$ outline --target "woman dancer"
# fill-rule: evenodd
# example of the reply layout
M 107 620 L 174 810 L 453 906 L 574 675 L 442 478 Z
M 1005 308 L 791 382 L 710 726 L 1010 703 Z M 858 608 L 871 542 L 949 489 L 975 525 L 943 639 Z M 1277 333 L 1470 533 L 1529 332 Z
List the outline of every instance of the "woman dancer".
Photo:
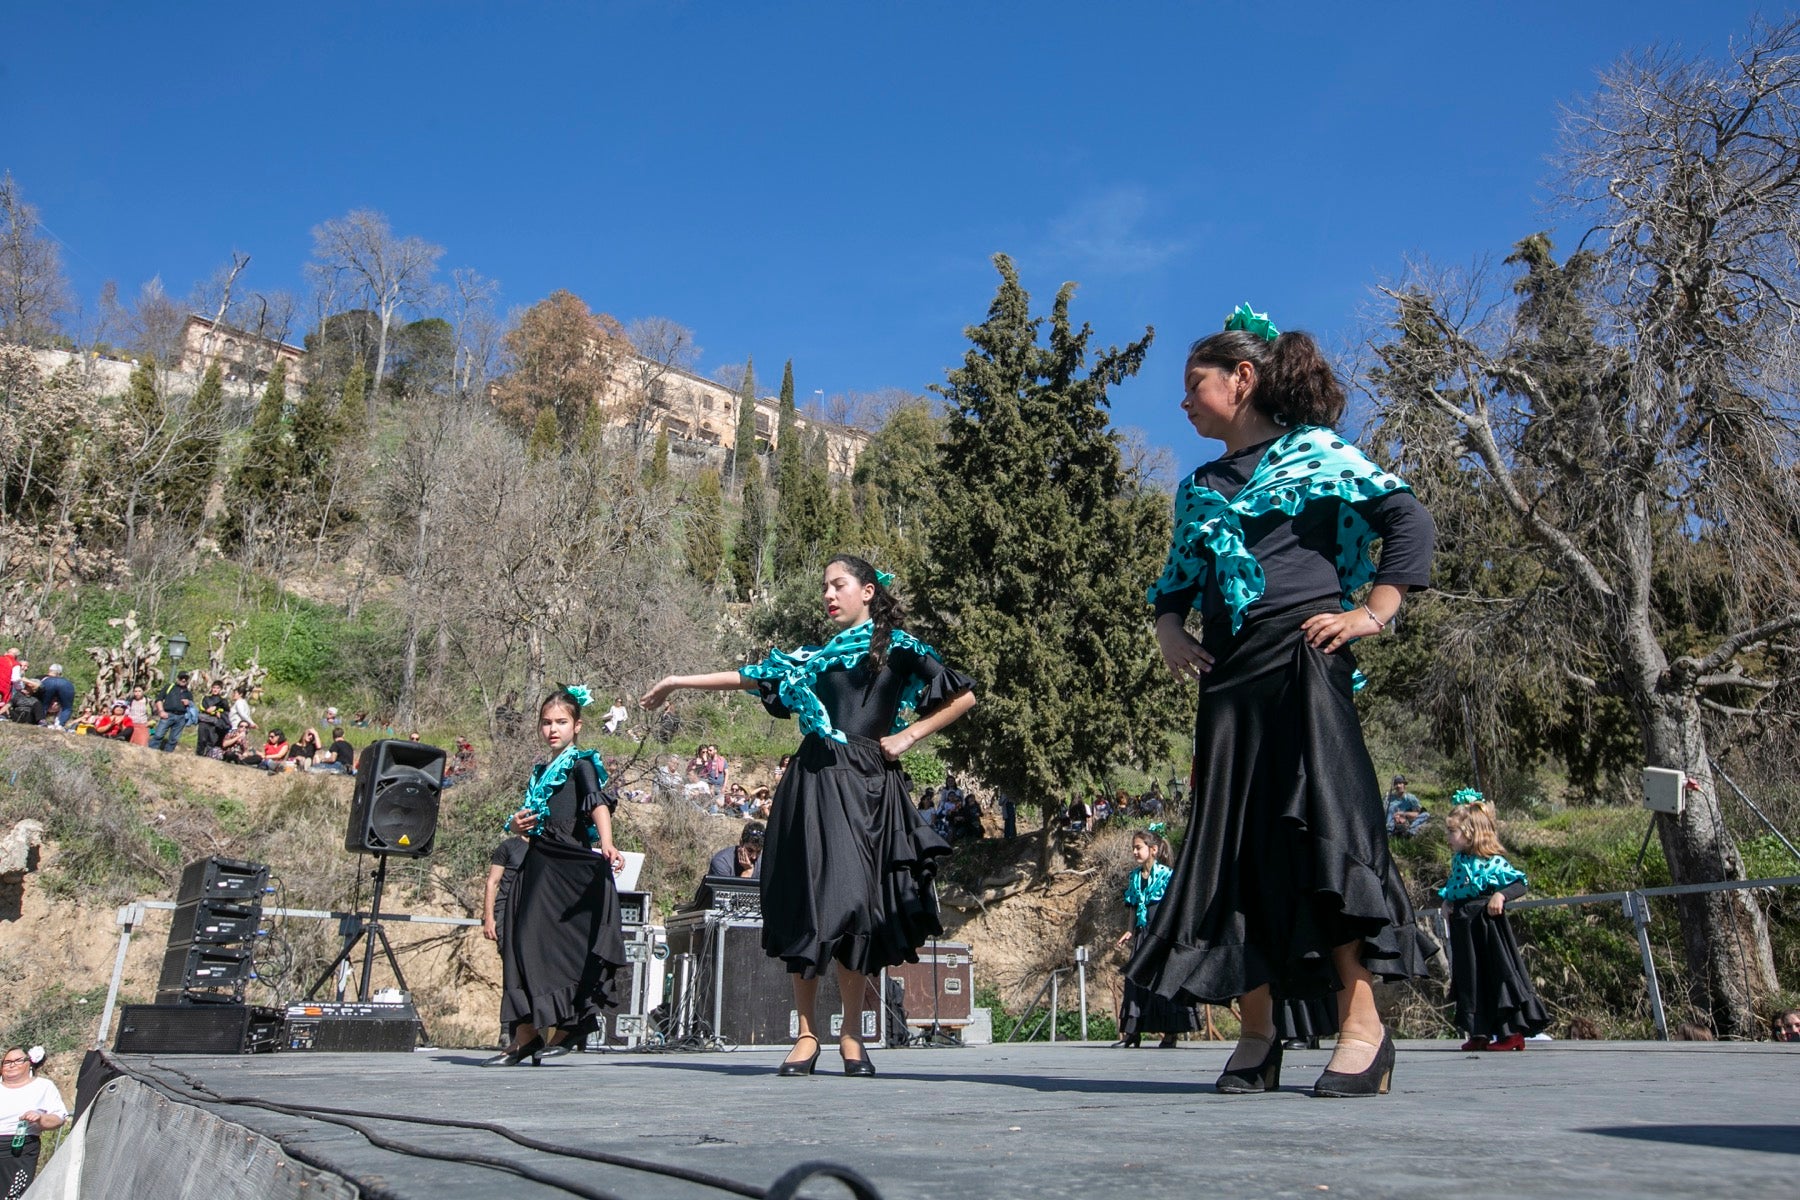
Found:
M 1123 901 L 1131 911 L 1131 922 L 1116 944 L 1129 945 L 1148 925 L 1164 896 L 1172 874 L 1169 845 L 1155 829 L 1133 831 L 1131 851 L 1136 865 L 1127 878 Z M 1121 1010 L 1119 1046 L 1138 1048 L 1144 1029 L 1161 1032 L 1160 1048 L 1174 1048 L 1180 1032 L 1196 1030 L 1200 1027 L 1193 1005 L 1173 1003 L 1127 978 Z
M 1301 1001 L 1335 992 L 1340 1038 L 1314 1095 L 1362 1097 L 1388 1091 L 1394 1049 L 1374 1004 L 1372 981 L 1423 975 L 1423 956 L 1404 889 L 1387 849 L 1380 792 L 1353 704 L 1355 664 L 1346 647 L 1391 625 L 1407 589 L 1427 585 L 1434 533 L 1429 516 L 1399 479 L 1380 469 L 1330 428 L 1346 406 L 1342 387 L 1310 336 L 1279 331 L 1242 305 L 1221 332 L 1195 342 L 1186 361 L 1182 407 L 1198 434 L 1224 442 L 1226 455 L 1199 468 L 1177 491 L 1173 540 L 1166 569 L 1149 592 L 1161 654 L 1176 677 L 1199 683 L 1193 816 L 1174 881 L 1133 956 L 1127 975 L 1165 998 L 1241 1005 L 1242 1035 L 1217 1085 L 1227 1094 L 1275 1089 L 1281 1061 L 1272 993 Z M 1187 634 L 1184 615 L 1198 602 L 1205 620 L 1202 640 Z M 1379 572 L 1365 555 L 1376 536 L 1384 540 Z M 1371 579 L 1375 586 L 1359 604 L 1351 596 Z
M 1525 894 L 1527 877 L 1507 861 L 1492 815 L 1480 792 L 1464 788 L 1454 795 L 1446 829 L 1453 855 L 1450 876 L 1438 893 L 1448 906 L 1455 1024 L 1471 1035 L 1463 1050 L 1519 1051 L 1525 1048 L 1525 1038 L 1546 1028 L 1549 1018 L 1531 983 L 1505 911 L 1505 904 Z
M 805 737 L 774 793 L 762 864 L 763 949 L 784 961 L 792 977 L 800 1033 L 793 1052 L 777 1071 L 782 1076 L 811 1075 L 820 1051 L 814 1012 L 819 974 L 835 961 L 844 1008 L 840 1047 L 846 1076 L 872 1076 L 876 1072 L 860 1038 L 866 975 L 901 962 L 917 961 L 916 948 L 941 931 L 932 879 L 936 859 L 950 850 L 909 801 L 909 788 L 897 761 L 905 751 L 966 713 L 975 703 L 971 681 L 944 665 L 933 650 L 897 627 L 904 613 L 889 587 L 892 578 L 855 555 L 837 555 L 825 566 L 823 600 L 828 618 L 841 630 L 826 645 L 770 654 L 761 664 L 708 674 L 664 677 L 641 699 L 646 708 L 659 708 L 676 689 L 758 690 L 772 715 L 797 718 Z M 901 727 L 897 718 L 910 707 L 919 718 Z
M 598 752 L 579 747 L 580 713 L 589 700 L 587 689 L 573 684 L 555 691 L 540 707 L 540 732 L 553 757 L 535 768 L 522 805 L 506 823 L 506 832 L 527 837 L 529 844 L 513 886 L 504 929 L 496 930 L 503 966 L 502 1023 L 512 1032 L 509 1048 L 483 1065 L 514 1067 L 528 1057 L 537 1066 L 547 1051 L 566 1053 L 570 1039 L 598 1028 L 605 1007 L 615 1007 L 614 975 L 626 966 L 619 905 L 612 874 L 625 862 L 613 843 L 611 813 L 617 798 L 603 788 L 607 777 Z

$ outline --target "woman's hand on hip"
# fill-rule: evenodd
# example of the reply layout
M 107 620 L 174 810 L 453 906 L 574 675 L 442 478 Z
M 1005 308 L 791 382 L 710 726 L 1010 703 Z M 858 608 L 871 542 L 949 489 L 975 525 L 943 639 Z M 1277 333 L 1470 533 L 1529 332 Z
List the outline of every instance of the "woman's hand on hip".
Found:
M 1361 606 L 1345 612 L 1316 614 L 1302 623 L 1301 630 L 1308 644 L 1328 654 L 1357 639 L 1379 633 L 1383 627 Z
M 1155 624 L 1155 635 L 1166 665 L 1176 678 L 1185 681 L 1200 682 L 1213 667 L 1214 659 L 1198 640 L 1188 633 L 1179 617 L 1174 614 L 1166 614 Z

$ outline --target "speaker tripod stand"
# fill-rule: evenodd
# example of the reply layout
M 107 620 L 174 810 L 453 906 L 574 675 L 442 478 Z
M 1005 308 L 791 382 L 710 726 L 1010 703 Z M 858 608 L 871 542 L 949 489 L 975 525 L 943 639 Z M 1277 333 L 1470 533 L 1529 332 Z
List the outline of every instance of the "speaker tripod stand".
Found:
M 345 942 L 339 953 L 305 995 L 311 1001 L 342 966 L 348 964 L 359 942 L 363 948 L 363 958 L 357 1000 L 367 1004 L 371 999 L 371 980 L 377 941 L 401 990 L 411 994 L 380 918 L 380 912 L 388 865 L 388 854 L 378 854 L 370 910 L 367 915 L 356 913 L 346 918 Z

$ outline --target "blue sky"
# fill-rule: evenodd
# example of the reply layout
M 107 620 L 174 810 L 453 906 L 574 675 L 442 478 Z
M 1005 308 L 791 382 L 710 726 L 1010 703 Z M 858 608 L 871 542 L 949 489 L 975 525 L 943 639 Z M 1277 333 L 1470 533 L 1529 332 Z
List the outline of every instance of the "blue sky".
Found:
M 445 246 L 444 267 L 469 266 L 499 281 L 509 308 L 566 287 L 615 317 L 667 316 L 695 329 L 706 369 L 752 356 L 767 387 L 791 356 L 800 394 L 925 388 L 958 362 L 993 293 L 992 253 L 1011 253 L 1042 311 L 1064 279 L 1082 284 L 1075 311 L 1107 343 L 1158 330 L 1144 373 L 1115 392 L 1115 415 L 1191 464 L 1205 453 L 1176 410 L 1183 348 L 1242 300 L 1339 344 L 1367 318 L 1371 287 L 1417 257 L 1463 264 L 1553 223 L 1545 207 L 1560 106 L 1592 93 L 1598 69 L 1650 43 L 1716 54 L 1757 6 L 1660 0 L 1488 4 L 838 3 L 313 3 L 273 7 L 65 1 L 33 8 L 29 34 L 0 47 L 0 159 L 65 247 L 65 265 L 85 302 L 111 277 L 127 296 L 154 275 L 179 297 L 237 250 L 253 254 L 248 286 L 300 290 L 314 224 L 359 207 L 385 212 L 396 231 Z

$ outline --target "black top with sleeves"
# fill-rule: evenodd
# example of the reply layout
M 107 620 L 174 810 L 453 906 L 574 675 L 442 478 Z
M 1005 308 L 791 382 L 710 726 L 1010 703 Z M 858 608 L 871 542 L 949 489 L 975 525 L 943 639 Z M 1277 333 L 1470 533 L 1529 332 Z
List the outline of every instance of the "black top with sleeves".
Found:
M 585 847 L 591 844 L 585 834 L 595 808 L 604 804 L 609 810 L 616 807 L 617 797 L 602 787 L 592 763 L 585 757 L 574 762 L 563 783 L 549 797 L 549 815 L 538 837 L 566 844 Z
M 1313 500 L 1292 518 L 1279 511 L 1241 519 L 1245 544 L 1264 571 L 1267 590 L 1244 611 L 1247 622 L 1340 597 L 1341 587 L 1336 570 L 1338 514 L 1344 502 L 1331 497 Z M 1410 491 L 1394 491 L 1353 506 L 1383 541 L 1375 583 L 1411 588 L 1429 587 L 1436 528 L 1427 510 Z M 1193 475 L 1196 483 L 1230 500 L 1244 487 L 1275 439 L 1270 439 L 1202 465 Z M 1184 615 L 1200 599 L 1203 618 L 1211 620 L 1229 612 L 1219 589 L 1195 586 L 1159 596 L 1153 609 L 1157 618 L 1170 611 Z
M 960 693 L 973 688 L 973 681 L 928 655 L 922 655 L 913 650 L 896 648 L 888 654 L 885 667 L 878 675 L 871 671 L 867 657 L 852 668 L 834 667 L 820 674 L 814 690 L 835 728 L 849 736 L 878 740 L 892 732 L 903 694 L 914 677 L 924 680 L 924 689 L 917 702 L 917 715 L 927 716 Z M 773 681 L 756 681 L 761 700 L 771 715 L 784 718 L 792 716 L 778 696 L 778 684 Z

